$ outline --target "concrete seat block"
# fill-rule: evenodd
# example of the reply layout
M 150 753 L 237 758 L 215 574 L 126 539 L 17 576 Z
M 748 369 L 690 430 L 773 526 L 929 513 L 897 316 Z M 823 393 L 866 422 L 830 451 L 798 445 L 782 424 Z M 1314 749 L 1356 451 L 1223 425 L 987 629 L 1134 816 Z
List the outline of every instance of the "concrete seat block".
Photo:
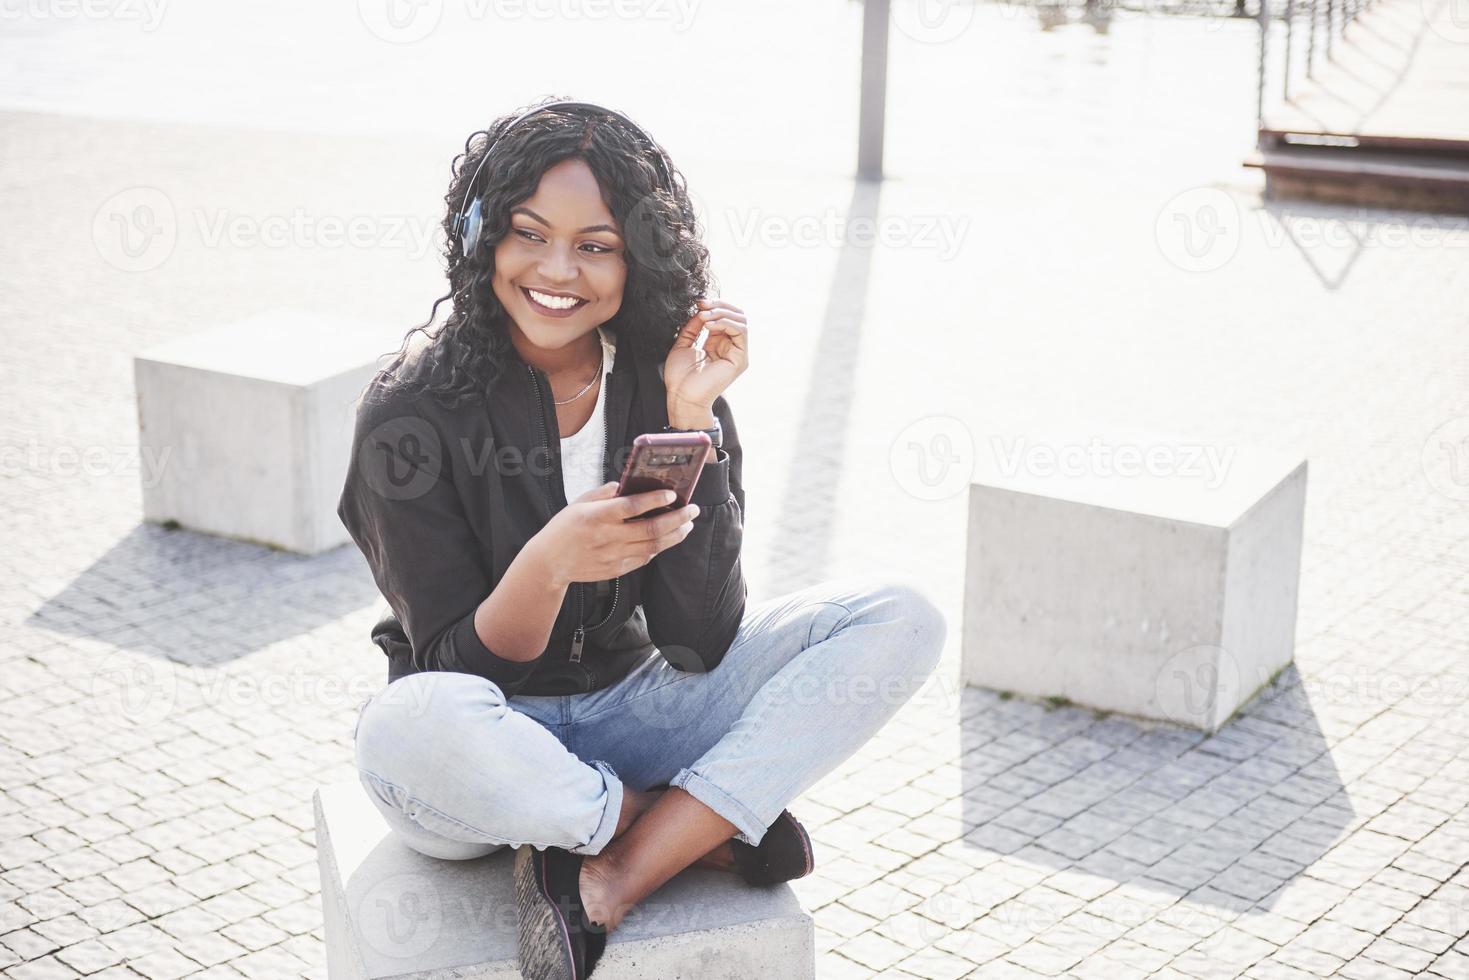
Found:
M 173 520 L 185 528 L 310 554 L 344 543 L 349 539 L 335 511 L 350 455 L 357 396 L 377 368 L 399 347 L 405 330 L 282 309 L 155 345 L 133 358 L 139 421 L 144 520 L 157 523 Z
M 359 782 L 318 788 L 314 800 L 329 976 L 334 980 L 518 978 L 516 920 L 511 877 L 514 852 L 509 848 L 469 861 L 438 860 L 411 850 L 393 834 Z M 635 908 L 612 935 L 594 975 L 602 980 L 720 980 L 815 977 L 813 924 L 788 885 L 757 889 L 724 872 L 688 868 Z
M 1254 445 L 1205 446 L 1175 435 L 1131 431 L 1088 440 L 1054 435 L 1031 443 L 1045 450 L 1028 458 L 1019 450 L 998 466 L 977 473 L 969 492 L 962 663 L 965 683 L 1042 698 L 1060 698 L 1091 707 L 1214 731 L 1293 658 L 1307 470 L 1306 460 Z

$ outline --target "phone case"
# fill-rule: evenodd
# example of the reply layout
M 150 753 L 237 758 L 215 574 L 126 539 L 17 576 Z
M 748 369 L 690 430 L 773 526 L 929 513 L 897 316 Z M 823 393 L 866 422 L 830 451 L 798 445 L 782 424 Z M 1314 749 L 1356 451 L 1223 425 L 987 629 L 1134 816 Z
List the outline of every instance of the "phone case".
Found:
M 619 483 L 618 496 L 624 496 L 662 489 L 673 490 L 677 498 L 671 503 L 648 511 L 630 520 L 643 520 L 687 506 L 713 441 L 703 432 L 686 433 L 652 433 L 640 435 L 634 440 Z

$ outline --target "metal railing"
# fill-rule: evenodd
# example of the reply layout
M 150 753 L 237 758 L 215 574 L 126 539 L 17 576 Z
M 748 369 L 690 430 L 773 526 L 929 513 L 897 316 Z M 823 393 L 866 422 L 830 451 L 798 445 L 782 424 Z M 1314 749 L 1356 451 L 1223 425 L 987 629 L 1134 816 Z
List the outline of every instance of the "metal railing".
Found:
M 1281 97 L 1287 101 L 1291 98 L 1292 56 L 1296 46 L 1295 32 L 1298 15 L 1304 12 L 1307 31 L 1305 61 L 1305 78 L 1313 79 L 1318 66 L 1318 52 L 1323 53 L 1326 61 L 1333 61 L 1333 42 L 1343 35 L 1348 25 L 1364 12 L 1371 9 L 1379 0 L 1284 0 L 1283 10 L 1273 18 L 1284 23 L 1285 31 L 1281 81 Z M 1257 107 L 1257 130 L 1263 129 L 1265 100 L 1268 84 L 1272 0 L 1258 0 L 1259 44 Z

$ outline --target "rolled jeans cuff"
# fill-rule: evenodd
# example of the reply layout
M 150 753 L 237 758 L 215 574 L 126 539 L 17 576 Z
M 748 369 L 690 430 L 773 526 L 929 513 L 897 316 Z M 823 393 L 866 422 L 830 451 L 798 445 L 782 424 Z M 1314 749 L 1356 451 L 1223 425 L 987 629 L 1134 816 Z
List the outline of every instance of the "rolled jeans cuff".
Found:
M 599 853 L 613 838 L 619 821 L 624 793 L 624 787 L 617 775 L 610 765 L 598 760 L 590 763 L 602 773 L 606 794 L 606 802 L 598 825 L 590 840 L 584 845 L 567 848 L 572 853 L 594 855 Z
M 669 786 L 681 788 L 737 828 L 736 838 L 756 847 L 768 828 L 769 822 L 761 819 L 750 809 L 730 796 L 707 779 L 689 769 L 682 769 L 670 782 Z

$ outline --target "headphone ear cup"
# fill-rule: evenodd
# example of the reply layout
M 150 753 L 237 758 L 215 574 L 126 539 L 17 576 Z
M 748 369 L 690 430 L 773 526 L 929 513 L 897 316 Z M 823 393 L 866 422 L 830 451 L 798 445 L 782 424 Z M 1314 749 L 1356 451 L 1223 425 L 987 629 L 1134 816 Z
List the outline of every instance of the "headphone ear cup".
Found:
M 482 226 L 482 213 L 481 198 L 476 198 L 471 205 L 467 213 L 464 217 L 461 244 L 462 252 L 466 258 L 471 257 L 477 247 Z

